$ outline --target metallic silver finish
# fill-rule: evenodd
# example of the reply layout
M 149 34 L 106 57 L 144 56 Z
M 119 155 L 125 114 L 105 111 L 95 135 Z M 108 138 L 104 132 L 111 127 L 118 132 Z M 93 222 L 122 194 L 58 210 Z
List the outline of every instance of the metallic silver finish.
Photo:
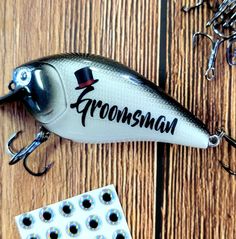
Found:
M 12 145 L 15 140 L 21 132 L 21 131 L 18 132 L 12 135 L 9 140 L 7 145 L 8 147 L 8 152 L 12 155 L 12 159 L 10 160 L 9 165 L 13 165 L 20 161 L 21 160 L 23 160 L 23 163 L 24 167 L 31 175 L 36 176 L 41 176 L 43 175 L 52 167 L 53 163 L 51 163 L 45 167 L 44 167 L 43 171 L 35 173 L 28 167 L 27 163 L 29 158 L 28 157 L 30 154 L 49 138 L 50 134 L 49 130 L 48 132 L 44 127 L 41 127 L 40 131 L 37 135 L 36 137 L 31 144 L 22 149 L 17 152 L 14 151 L 12 147 Z
M 0 99 L 0 104 L 18 98 L 22 100 L 29 111 L 43 126 L 33 142 L 18 152 L 14 152 L 11 146 L 18 134 L 10 138 L 8 145 L 9 151 L 12 156 L 10 164 L 23 160 L 25 169 L 34 176 L 40 176 L 46 173 L 52 165 L 47 166 L 41 173 L 34 173 L 27 165 L 28 156 L 40 145 L 48 139 L 50 131 L 60 136 L 77 142 L 92 143 L 105 143 L 131 141 L 151 141 L 176 144 L 207 149 L 209 145 L 210 134 L 205 124 L 197 118 L 172 98 L 163 92 L 159 87 L 128 67 L 109 59 L 100 56 L 72 53 L 46 57 L 32 61 L 16 68 L 9 86 L 12 93 Z M 87 68 L 87 73 L 95 77 L 88 78 L 93 85 L 86 86 L 76 75 L 81 70 Z M 212 56 L 209 62 L 209 72 L 214 73 L 214 64 L 215 52 L 221 42 L 217 42 L 213 47 Z M 115 111 L 115 117 L 112 116 Z
M 206 36 L 211 40 L 212 44 L 211 54 L 209 60 L 208 64 L 208 68 L 206 71 L 205 75 L 208 80 L 215 80 L 215 63 L 219 47 L 224 41 L 228 41 L 227 53 L 226 58 L 230 66 L 233 66 L 232 58 L 236 58 L 235 51 L 236 50 L 232 51 L 232 45 L 235 40 L 236 32 L 236 0 L 225 0 L 221 3 L 217 2 L 215 7 L 210 5 L 210 0 L 204 0 L 197 3 L 194 7 L 186 8 L 182 8 L 186 12 L 192 9 L 201 5 L 206 1 L 214 13 L 214 16 L 208 21 L 206 25 L 207 27 L 211 26 L 214 34 L 216 35 L 216 38 L 211 37 L 210 35 L 202 32 L 198 32 L 194 34 L 194 38 L 199 35 Z

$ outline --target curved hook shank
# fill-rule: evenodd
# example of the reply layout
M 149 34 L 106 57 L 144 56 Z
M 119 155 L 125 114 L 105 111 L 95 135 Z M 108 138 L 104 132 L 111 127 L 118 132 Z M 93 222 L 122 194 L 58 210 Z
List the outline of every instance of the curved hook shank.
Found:
M 27 164 L 28 160 L 28 157 L 26 157 L 25 159 L 24 157 L 23 164 L 23 165 L 27 172 L 33 176 L 39 177 L 44 175 L 45 174 L 51 169 L 54 164 L 53 162 L 46 166 L 44 168 L 41 172 L 36 173 L 31 170 L 28 166 Z
M 199 36 L 206 37 L 210 40 L 213 45 L 214 41 L 212 37 L 212 36 L 209 35 L 209 34 L 202 32 L 197 32 L 193 35 L 192 39 L 193 45 L 194 48 L 196 45 L 197 39 Z
M 13 134 L 8 141 L 7 146 L 8 153 L 13 157 L 13 156 L 17 154 L 18 153 L 14 151 L 12 145 L 14 141 L 22 132 L 23 131 L 18 131 L 18 132 Z

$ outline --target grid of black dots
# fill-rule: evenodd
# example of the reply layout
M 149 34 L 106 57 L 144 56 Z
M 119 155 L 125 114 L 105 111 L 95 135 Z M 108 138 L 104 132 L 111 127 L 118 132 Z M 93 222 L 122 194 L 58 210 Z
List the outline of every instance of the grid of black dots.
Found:
M 74 238 L 79 237 L 81 230 L 81 225 L 74 221 L 68 223 L 65 230 L 66 230 L 68 236 Z M 111 225 L 116 225 L 120 223 L 121 217 L 121 213 L 117 209 L 112 209 L 107 212 L 106 218 L 107 222 Z M 86 221 L 86 227 L 92 231 L 96 231 L 100 228 L 102 223 L 100 218 L 96 215 L 90 215 Z M 79 204 L 82 209 L 87 211 L 94 209 L 94 202 L 93 198 L 89 195 L 83 195 L 79 200 Z M 31 214 L 27 213 L 20 216 L 20 226 L 25 229 L 31 229 L 36 221 Z M 52 222 L 54 218 L 54 212 L 50 207 L 46 207 L 40 210 L 39 217 L 44 223 L 48 223 Z M 105 189 L 100 193 L 99 198 L 102 203 L 106 205 L 111 205 L 114 200 L 114 196 L 113 192 L 109 189 Z M 68 201 L 63 201 L 59 209 L 62 216 L 67 217 L 73 214 L 75 209 L 72 203 Z M 60 229 L 54 227 L 50 227 L 47 231 L 46 238 L 49 239 L 61 239 L 61 233 Z M 112 239 L 128 239 L 128 234 L 123 230 L 116 230 L 113 234 Z M 43 239 L 39 235 L 35 234 L 29 234 L 26 239 Z M 108 239 L 101 235 L 97 235 L 94 239 Z

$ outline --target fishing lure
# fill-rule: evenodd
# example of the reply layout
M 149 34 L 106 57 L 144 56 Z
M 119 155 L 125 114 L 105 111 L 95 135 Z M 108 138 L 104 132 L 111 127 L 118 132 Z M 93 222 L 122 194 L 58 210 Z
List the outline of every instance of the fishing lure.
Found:
M 165 93 L 157 86 L 129 68 L 112 60 L 99 56 L 84 54 L 64 54 L 47 57 L 32 61 L 16 68 L 13 73 L 13 78 L 9 85 L 10 93 L 0 99 L 0 104 L 15 100 L 23 101 L 27 109 L 42 126 L 34 141 L 28 146 L 17 152 L 13 152 L 12 145 L 19 132 L 13 135 L 8 142 L 8 148 L 12 156 L 10 164 L 14 164 L 22 160 L 27 171 L 33 175 L 40 176 L 47 172 L 52 165 L 47 166 L 42 172 L 34 173 L 27 165 L 27 158 L 37 147 L 47 140 L 51 131 L 61 137 L 78 142 L 93 143 L 105 143 L 131 141 L 153 141 L 184 145 L 201 148 L 216 147 L 224 137 L 232 146 L 236 147 L 236 142 L 222 131 L 217 131 L 215 135 L 211 135 L 204 124 L 176 101 Z M 225 164 L 224 168 L 233 173 Z

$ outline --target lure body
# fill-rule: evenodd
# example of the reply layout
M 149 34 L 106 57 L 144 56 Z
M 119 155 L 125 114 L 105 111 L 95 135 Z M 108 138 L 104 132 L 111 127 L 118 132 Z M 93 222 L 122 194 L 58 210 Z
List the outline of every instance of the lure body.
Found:
M 23 100 L 27 108 L 36 119 L 48 130 L 64 138 L 79 142 L 94 143 L 103 143 L 133 141 L 153 141 L 177 144 L 201 148 L 207 148 L 209 145 L 209 133 L 204 124 L 173 99 L 162 91 L 159 87 L 147 80 L 139 74 L 125 66 L 114 61 L 98 56 L 82 54 L 65 54 L 39 59 L 25 64 L 15 69 L 12 84 L 14 84 L 16 89 L 23 87 L 28 93 Z

